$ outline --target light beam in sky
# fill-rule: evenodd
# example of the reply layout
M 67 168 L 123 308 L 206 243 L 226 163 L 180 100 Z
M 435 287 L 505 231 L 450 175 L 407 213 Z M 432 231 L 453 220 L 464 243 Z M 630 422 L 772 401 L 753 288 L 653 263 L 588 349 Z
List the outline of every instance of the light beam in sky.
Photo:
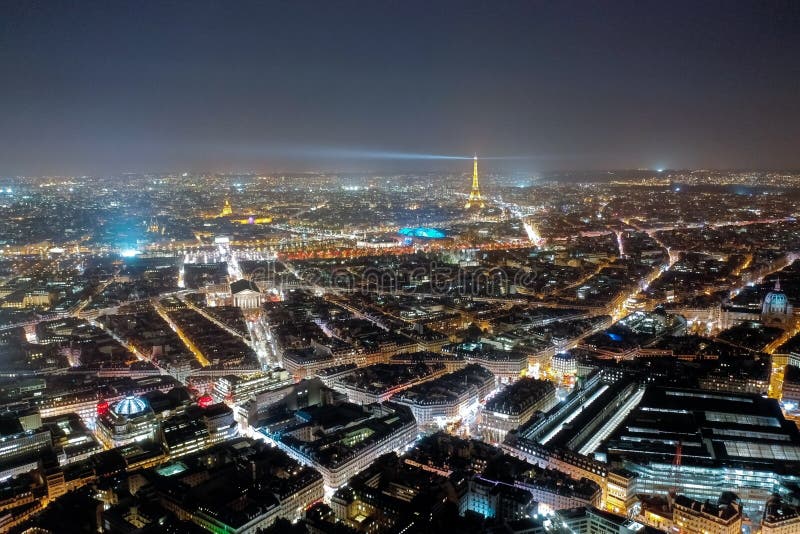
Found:
M 240 145 L 230 147 L 207 147 L 212 150 L 219 150 L 225 153 L 236 153 L 249 156 L 317 160 L 321 159 L 352 160 L 471 160 L 475 156 L 469 155 L 435 154 L 416 152 L 408 152 L 384 149 L 356 148 L 343 147 L 270 144 L 264 145 Z M 478 154 L 479 160 L 543 160 L 557 158 L 564 158 L 563 154 L 512 155 L 506 156 L 482 156 Z

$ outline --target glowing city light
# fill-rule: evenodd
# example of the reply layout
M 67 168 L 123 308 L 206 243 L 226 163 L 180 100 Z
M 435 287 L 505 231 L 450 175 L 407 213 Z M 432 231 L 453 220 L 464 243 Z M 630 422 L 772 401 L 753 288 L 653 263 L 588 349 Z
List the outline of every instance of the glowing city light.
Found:
M 398 232 L 399 234 L 407 237 L 427 239 L 441 239 L 446 237 L 446 233 L 442 230 L 434 228 L 422 227 L 406 227 L 400 229 Z

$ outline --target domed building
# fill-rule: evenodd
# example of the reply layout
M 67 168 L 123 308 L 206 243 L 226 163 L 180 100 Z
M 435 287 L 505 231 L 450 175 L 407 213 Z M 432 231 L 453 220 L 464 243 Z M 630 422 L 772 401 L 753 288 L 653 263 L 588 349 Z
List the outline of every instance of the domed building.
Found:
M 775 284 L 773 291 L 769 292 L 764 299 L 762 306 L 761 320 L 764 325 L 787 329 L 792 327 L 794 323 L 793 307 L 785 293 L 781 289 L 779 278 Z
M 117 415 L 129 417 L 145 412 L 148 408 L 147 402 L 136 396 L 127 396 L 116 404 L 113 409 L 113 410 Z
M 140 397 L 131 395 L 123 398 L 106 411 L 98 416 L 96 431 L 98 439 L 108 447 L 116 447 L 134 442 L 154 439 L 158 428 L 158 420 L 155 413 L 146 400 Z

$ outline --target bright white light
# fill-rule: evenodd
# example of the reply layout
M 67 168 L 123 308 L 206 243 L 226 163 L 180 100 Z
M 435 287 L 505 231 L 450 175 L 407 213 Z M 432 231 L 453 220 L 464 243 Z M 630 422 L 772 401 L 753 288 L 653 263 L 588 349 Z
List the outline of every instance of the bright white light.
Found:
M 534 226 L 529 223 L 525 222 L 523 226 L 529 240 L 536 246 L 540 246 L 544 241 L 538 231 Z
M 133 249 L 126 249 L 121 252 L 121 256 L 127 258 L 129 258 L 137 256 L 140 252 L 140 251 Z

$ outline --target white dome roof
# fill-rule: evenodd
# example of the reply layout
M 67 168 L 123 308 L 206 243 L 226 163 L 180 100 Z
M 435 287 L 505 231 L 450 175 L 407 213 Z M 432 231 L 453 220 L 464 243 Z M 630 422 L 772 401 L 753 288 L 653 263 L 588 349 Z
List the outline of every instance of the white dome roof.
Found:
M 129 416 L 138 414 L 144 412 L 148 407 L 146 402 L 140 398 L 135 396 L 127 396 L 116 404 L 113 409 L 116 414 L 120 415 Z
M 763 302 L 762 311 L 763 315 L 792 315 L 792 308 L 786 294 L 781 289 L 779 280 L 777 280 L 774 289 L 766 295 Z
M 765 298 L 765 304 L 776 305 L 784 305 L 788 300 L 785 294 L 781 292 L 769 292 Z

